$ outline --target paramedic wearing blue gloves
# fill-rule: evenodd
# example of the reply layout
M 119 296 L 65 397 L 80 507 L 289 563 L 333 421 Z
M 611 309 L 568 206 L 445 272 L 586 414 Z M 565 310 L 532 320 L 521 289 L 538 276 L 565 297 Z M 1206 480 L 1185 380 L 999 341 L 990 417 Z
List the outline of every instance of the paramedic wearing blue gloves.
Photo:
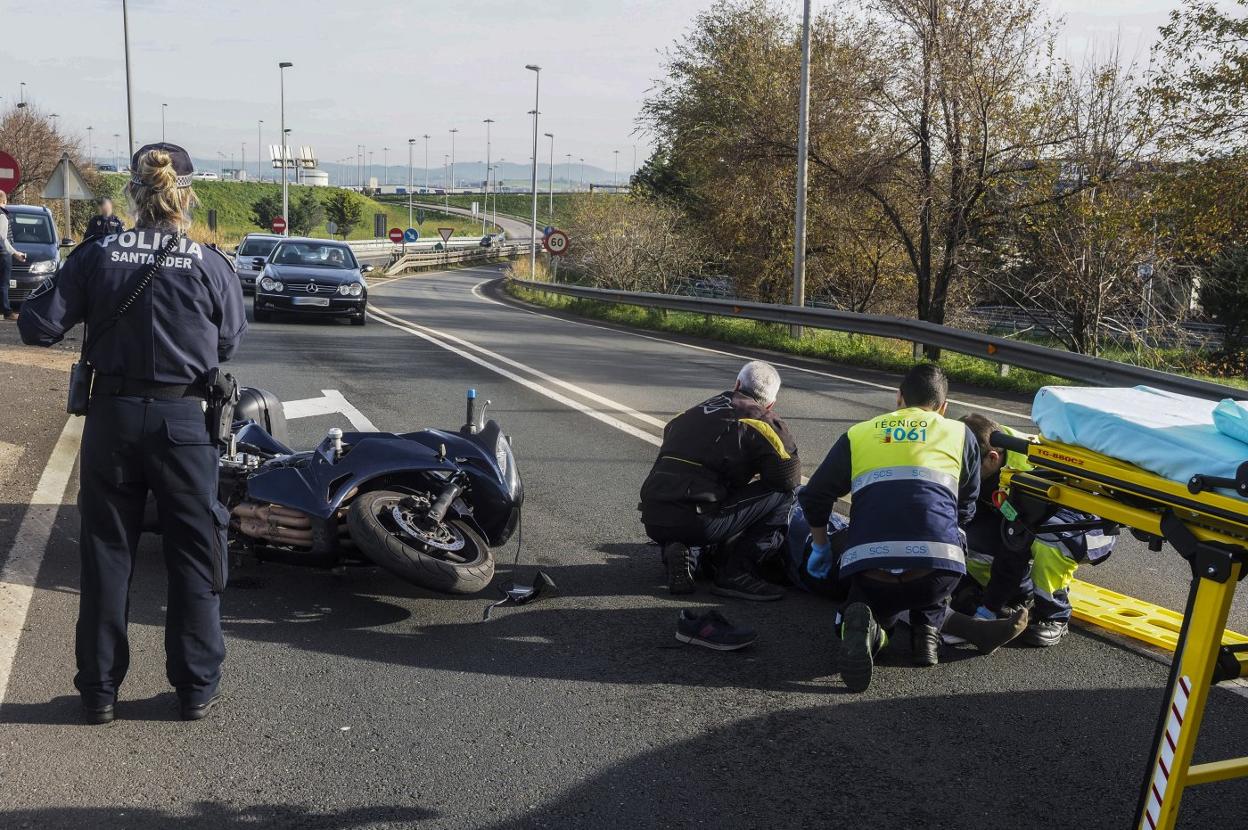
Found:
M 96 371 L 81 446 L 81 594 L 76 636 L 77 687 L 88 724 L 112 722 L 118 691 L 130 665 L 127 632 L 128 594 L 148 493 L 153 492 L 160 516 L 168 589 L 165 640 L 167 678 L 178 694 L 182 719 L 202 719 L 217 699 L 224 649 L 219 602 L 226 580 L 225 538 L 229 515 L 217 500 L 218 454 L 207 429 L 205 376 L 234 353 L 247 326 L 240 286 L 227 259 L 213 247 L 200 245 L 185 236 L 194 202 L 191 161 L 183 148 L 163 143 L 143 147 L 133 157 L 127 191 L 136 228 L 90 240 L 72 252 L 55 278 L 47 280 L 26 302 L 18 323 L 24 343 L 51 347 L 77 324 L 86 322 L 86 350 Z M 124 306 L 150 273 L 151 278 L 131 306 Z M 146 268 L 163 256 L 161 268 Z
M 851 427 L 835 444 L 798 498 L 809 524 L 815 549 L 806 567 L 815 577 L 830 569 L 830 552 L 826 526 L 836 499 L 852 492 L 847 547 L 839 562 L 840 578 L 850 580 L 848 603 L 843 613 L 841 675 L 851 691 L 864 691 L 870 685 L 875 654 L 887 643 L 887 630 L 909 611 L 914 664 L 927 667 L 938 663 L 938 646 L 949 597 L 966 571 L 962 529 L 974 515 L 979 489 L 979 447 L 966 425 L 944 417 L 948 382 L 938 365 L 926 363 L 913 366 L 900 383 L 898 410 Z

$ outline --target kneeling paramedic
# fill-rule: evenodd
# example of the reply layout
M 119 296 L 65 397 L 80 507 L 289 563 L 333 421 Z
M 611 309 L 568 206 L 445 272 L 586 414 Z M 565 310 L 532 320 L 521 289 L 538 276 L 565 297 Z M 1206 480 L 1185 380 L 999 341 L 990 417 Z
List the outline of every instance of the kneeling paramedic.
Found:
M 86 414 L 81 450 L 81 593 L 76 635 L 77 687 L 88 724 L 112 722 L 117 694 L 129 667 L 128 621 L 129 591 L 149 490 L 158 509 L 168 584 L 165 641 L 167 679 L 177 692 L 183 719 L 200 720 L 216 700 L 224 653 L 219 600 L 226 583 L 228 513 L 218 501 L 218 452 L 207 423 L 209 381 L 237 348 L 247 323 L 239 283 L 223 253 L 185 237 L 194 201 L 191 159 L 181 147 L 163 143 L 144 147 L 134 155 L 127 189 L 135 230 L 84 240 L 55 275 L 28 299 L 18 323 L 24 343 L 51 347 L 76 325 L 85 321 L 83 356 L 71 379 L 71 413 Z M 95 368 L 94 382 L 80 369 L 87 363 Z
M 796 445 L 784 422 L 773 411 L 781 383 L 774 366 L 755 360 L 741 369 L 733 389 L 715 396 L 682 413 L 666 425 L 659 455 L 641 488 L 640 511 L 648 535 L 662 546 L 671 594 L 693 592 L 693 563 L 688 546 L 726 545 L 724 557 L 716 569 L 712 591 L 719 595 L 761 601 L 781 599 L 784 590 L 759 578 L 759 567 L 780 549 L 795 488 L 800 484 L 800 465 Z
M 948 382 L 938 365 L 925 363 L 914 366 L 901 381 L 896 411 L 853 426 L 836 443 L 798 497 L 811 529 L 814 548 L 806 567 L 815 577 L 825 576 L 833 564 L 826 526 L 836 500 L 852 491 L 846 549 L 840 558 L 840 579 L 849 579 L 849 594 L 842 625 L 841 675 L 851 691 L 864 691 L 870 684 L 875 654 L 887 643 L 887 631 L 909 611 L 914 664 L 927 667 L 938 663 L 938 647 L 950 597 L 966 569 L 962 527 L 973 517 L 979 490 L 979 447 L 966 425 L 944 417 Z
M 981 496 L 976 514 L 967 528 L 968 576 L 983 588 L 975 616 L 990 619 L 1005 615 L 1013 606 L 1031 606 L 1031 621 L 1019 641 L 1038 647 L 1056 646 L 1068 632 L 1072 610 L 1068 592 L 1078 566 L 1085 561 L 1098 564 L 1109 556 L 1118 538 L 1099 529 L 1080 529 L 1079 525 L 1095 521 L 1092 516 L 1059 505 L 1048 508 L 1041 520 L 1042 530 L 1029 545 L 1016 549 L 1006 545 L 1003 531 L 1006 520 L 992 500 L 998 488 L 1002 468 L 1027 472 L 1033 468 L 1024 455 L 992 447 L 989 438 L 995 430 L 1012 436 L 1018 433 L 976 412 L 961 418 L 975 436 L 981 452 Z

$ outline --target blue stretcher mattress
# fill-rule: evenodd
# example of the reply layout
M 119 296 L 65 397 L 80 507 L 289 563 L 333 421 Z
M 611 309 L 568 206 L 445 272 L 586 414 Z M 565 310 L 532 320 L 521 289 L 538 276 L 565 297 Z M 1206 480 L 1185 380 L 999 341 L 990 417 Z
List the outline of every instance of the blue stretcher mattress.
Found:
M 1221 432 L 1215 424 L 1214 409 L 1222 405 L 1218 420 L 1223 421 L 1228 401 L 1222 404 L 1142 386 L 1130 388 L 1043 387 L 1033 401 L 1032 417 L 1042 435 L 1052 440 L 1077 445 L 1133 464 L 1172 481 L 1185 483 L 1195 474 L 1234 478 L 1238 466 L 1248 460 L 1248 444 Z

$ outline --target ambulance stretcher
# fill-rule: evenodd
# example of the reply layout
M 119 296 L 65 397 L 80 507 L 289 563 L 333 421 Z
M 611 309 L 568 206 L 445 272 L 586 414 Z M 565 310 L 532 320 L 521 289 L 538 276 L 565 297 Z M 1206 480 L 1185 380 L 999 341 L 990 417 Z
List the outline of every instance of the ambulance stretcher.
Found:
M 1248 572 L 1248 460 L 1228 469 L 1230 460 L 1216 437 L 1206 436 L 1219 449 L 1203 456 L 1188 446 L 1173 455 L 1185 464 L 1205 465 L 1219 474 L 1193 473 L 1184 483 L 1077 444 L 1042 438 L 1033 441 L 994 432 L 992 445 L 1025 455 L 1033 469 L 1025 471 L 1002 470 L 1001 491 L 994 496 L 1007 521 L 1004 531 L 1007 545 L 1027 548 L 1036 534 L 1045 532 L 1044 519 L 1052 505 L 1066 506 L 1097 517 L 1086 524 L 1114 534 L 1124 527 L 1156 551 L 1168 541 L 1192 567 L 1192 582 L 1155 736 L 1154 749 L 1138 806 L 1138 828 L 1174 828 L 1183 792 L 1187 787 L 1248 776 L 1248 757 L 1192 765 L 1191 761 L 1210 688 L 1216 683 L 1248 676 L 1248 644 L 1224 643 L 1224 635 L 1235 588 Z M 1040 417 L 1045 389 L 1038 395 L 1033 417 L 1044 434 L 1046 421 L 1060 434 L 1071 424 L 1097 432 L 1098 447 L 1106 449 L 1115 433 L 1090 413 L 1063 403 L 1062 418 Z M 1157 452 L 1159 443 L 1178 433 L 1186 440 L 1202 433 L 1190 424 L 1158 426 L 1156 446 L 1132 436 L 1132 456 Z M 1119 390 L 1127 403 L 1138 407 L 1140 390 Z M 1248 459 L 1248 444 L 1239 445 L 1239 458 Z M 1130 415 L 1132 429 L 1148 418 Z

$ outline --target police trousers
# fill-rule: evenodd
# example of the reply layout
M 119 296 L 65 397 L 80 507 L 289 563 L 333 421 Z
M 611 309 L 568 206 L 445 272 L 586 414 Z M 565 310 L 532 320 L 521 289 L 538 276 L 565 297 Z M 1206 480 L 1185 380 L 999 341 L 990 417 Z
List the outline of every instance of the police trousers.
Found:
M 218 454 L 209 437 L 201 401 L 192 397 L 175 400 L 97 396 L 92 398 L 84 430 L 81 457 L 81 594 L 76 636 L 77 686 L 87 707 L 113 703 L 130 664 L 127 630 L 130 586 L 149 491 L 156 497 L 167 577 L 167 609 L 165 625 L 166 675 L 186 705 L 204 704 L 216 693 L 225 653 L 220 617 L 220 597 L 227 580 L 226 536 L 229 514 L 217 499 Z
M 722 565 L 724 574 L 730 577 L 742 571 L 755 572 L 762 563 L 780 551 L 788 523 L 788 514 L 794 498 L 791 493 L 776 492 L 757 481 L 729 494 L 714 512 L 700 514 L 688 509 L 683 521 L 661 524 L 645 524 L 649 537 L 659 543 L 677 542 L 689 545 L 705 545 L 731 543 Z

